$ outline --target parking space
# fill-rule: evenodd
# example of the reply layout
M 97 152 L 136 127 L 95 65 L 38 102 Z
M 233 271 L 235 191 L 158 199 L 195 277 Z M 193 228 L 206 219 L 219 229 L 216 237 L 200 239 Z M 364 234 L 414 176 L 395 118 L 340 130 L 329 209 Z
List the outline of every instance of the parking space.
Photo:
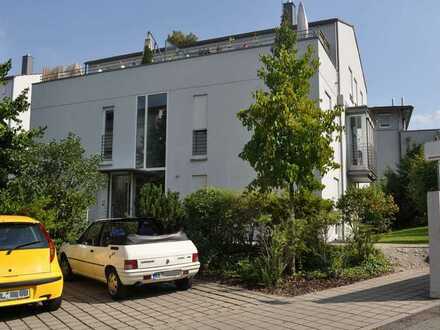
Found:
M 429 277 L 425 271 L 395 274 L 385 277 L 362 282 L 352 285 L 293 298 L 280 297 L 212 283 L 198 282 L 191 291 L 176 291 L 173 285 L 164 285 L 133 289 L 129 299 L 117 303 L 108 298 L 103 284 L 82 278 L 65 285 L 64 301 L 61 309 L 52 313 L 45 313 L 38 307 L 25 307 L 0 310 L 0 329 L 131 329 L 145 329 L 149 328 L 164 329 L 310 329 L 346 329 L 373 328 L 440 304 L 439 300 L 429 300 L 428 295 Z

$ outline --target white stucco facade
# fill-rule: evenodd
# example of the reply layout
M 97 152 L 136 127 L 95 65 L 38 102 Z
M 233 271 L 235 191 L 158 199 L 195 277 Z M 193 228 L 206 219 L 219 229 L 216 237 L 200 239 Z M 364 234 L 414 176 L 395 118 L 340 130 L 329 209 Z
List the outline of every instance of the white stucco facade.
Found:
M 7 77 L 5 85 L 0 86 L 0 99 L 8 97 L 14 100 L 26 89 L 28 89 L 28 101 L 30 102 L 32 98 L 32 84 L 36 83 L 41 81 L 41 74 L 33 74 L 31 75 L 19 75 L 15 76 Z M 18 120 L 21 120 L 21 126 L 27 131 L 30 127 L 30 119 L 31 105 L 28 111 L 21 113 Z
M 164 174 L 163 181 L 167 189 L 178 192 L 184 196 L 205 185 L 242 190 L 250 183 L 254 176 L 253 169 L 238 156 L 250 135 L 236 117 L 238 111 L 249 106 L 253 102 L 252 93 L 265 85 L 257 78 L 257 71 L 260 65 L 259 56 L 270 51 L 270 44 L 248 47 L 249 37 L 243 37 L 243 47 L 228 51 L 207 54 L 149 65 L 135 65 L 114 71 L 115 60 L 111 59 L 112 70 L 64 79 L 48 81 L 33 85 L 31 127 L 47 126 L 45 140 L 60 139 L 72 133 L 79 136 L 88 154 L 100 154 L 102 137 L 105 124 L 104 115 L 109 108 L 112 112 L 112 158 L 101 165 L 103 172 L 108 173 L 109 183 L 108 188 L 99 193 L 97 206 L 88 213 L 92 219 L 113 216 L 114 199 L 112 190 L 127 185 L 127 213 L 135 214 L 137 177 L 160 173 Z M 311 80 L 310 97 L 320 104 L 323 109 L 333 107 L 343 100 L 345 106 L 350 106 L 352 79 L 358 80 L 358 93 L 362 92 L 366 104 L 367 94 L 365 81 L 353 27 L 336 19 L 311 23 L 311 33 L 301 37 L 298 44 L 300 55 L 310 45 L 320 62 L 319 70 Z M 166 93 L 166 154 L 164 166 L 159 168 L 148 168 L 145 164 L 141 167 L 137 166 L 138 102 L 138 97 L 148 97 Z M 325 186 L 321 197 L 337 200 L 348 186 L 346 142 L 345 133 L 342 139 L 333 143 L 335 160 L 341 167 L 320 178 Z M 194 155 L 193 131 L 200 119 L 194 118 L 196 98 L 201 96 L 206 105 L 206 118 L 201 121 L 206 122 L 206 155 Z M 255 39 L 273 40 L 273 31 L 265 31 Z M 127 174 L 126 183 L 113 181 L 112 177 Z M 213 46 L 227 42 L 223 39 L 213 41 Z M 89 69 L 103 67 L 101 63 L 89 65 Z M 339 121 L 345 124 L 345 114 Z M 209 41 L 202 44 L 208 47 Z

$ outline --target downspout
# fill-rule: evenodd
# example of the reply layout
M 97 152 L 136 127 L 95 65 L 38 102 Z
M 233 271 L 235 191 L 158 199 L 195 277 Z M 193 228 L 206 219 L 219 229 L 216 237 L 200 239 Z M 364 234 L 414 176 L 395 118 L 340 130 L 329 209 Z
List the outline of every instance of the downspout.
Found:
M 341 122 L 341 126 L 343 123 L 344 129 L 341 134 L 340 145 L 340 158 L 341 174 L 341 178 L 342 194 L 345 194 L 345 183 L 344 162 L 344 158 L 345 152 L 343 144 L 343 137 L 345 134 L 345 120 L 342 124 L 342 115 L 340 116 Z M 339 39 L 339 22 L 337 21 L 335 26 L 336 44 L 337 42 L 336 49 L 337 72 L 337 78 L 338 100 L 341 93 L 341 76 L 340 72 Z M 346 224 L 342 223 L 342 241 L 345 241 L 345 225 Z M 341 106 L 346 107 L 343 103 Z

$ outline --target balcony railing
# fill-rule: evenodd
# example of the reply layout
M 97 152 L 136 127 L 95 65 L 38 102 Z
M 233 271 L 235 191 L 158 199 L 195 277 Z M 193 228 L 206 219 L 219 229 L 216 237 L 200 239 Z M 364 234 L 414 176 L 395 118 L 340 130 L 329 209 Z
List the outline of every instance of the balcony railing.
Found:
M 111 134 L 105 134 L 101 136 L 101 155 L 102 161 L 110 161 L 112 160 L 113 142 L 113 135 Z
M 275 38 L 275 34 L 258 36 L 240 39 L 231 38 L 230 40 L 211 45 L 190 47 L 182 49 L 174 48 L 155 50 L 153 63 L 160 63 L 185 59 L 227 52 L 249 48 L 269 46 L 273 45 Z M 134 67 L 142 65 L 141 60 L 143 56 L 135 56 L 124 60 L 116 61 L 111 61 L 97 65 L 81 66 L 78 64 L 65 67 L 61 66 L 51 69 L 45 69 L 42 78 L 43 81 L 55 80 L 80 76 L 85 75 L 124 69 L 130 67 Z M 326 52 L 330 57 L 330 44 L 323 34 L 320 30 L 310 30 L 308 31 L 297 31 L 297 40 L 305 40 L 315 38 L 319 39 Z
M 368 170 L 376 174 L 376 155 L 374 145 L 370 144 L 358 144 L 356 145 L 352 145 L 351 150 L 351 156 L 349 170 Z

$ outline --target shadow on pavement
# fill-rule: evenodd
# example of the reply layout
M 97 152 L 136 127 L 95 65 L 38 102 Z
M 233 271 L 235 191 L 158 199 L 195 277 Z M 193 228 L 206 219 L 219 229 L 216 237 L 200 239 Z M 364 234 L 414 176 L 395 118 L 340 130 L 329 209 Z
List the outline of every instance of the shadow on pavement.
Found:
M 317 300 L 314 302 L 321 304 L 343 303 L 358 302 L 375 302 L 398 301 L 404 301 L 408 300 L 415 301 L 422 301 L 430 299 L 429 296 L 429 275 L 421 275 L 421 276 L 401 281 L 372 288 L 349 293 L 327 298 Z

